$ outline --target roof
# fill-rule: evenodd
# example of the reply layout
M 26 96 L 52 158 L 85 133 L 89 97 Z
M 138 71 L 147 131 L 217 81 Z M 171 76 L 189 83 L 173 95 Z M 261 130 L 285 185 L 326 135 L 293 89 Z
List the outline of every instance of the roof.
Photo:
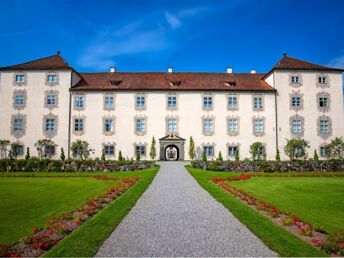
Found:
M 330 71 L 343 72 L 344 70 L 344 69 L 327 67 L 305 61 L 292 57 L 285 55 L 284 55 L 280 61 L 267 73 L 265 77 L 269 74 L 274 70 L 278 69 L 279 70 L 307 70 L 326 71 Z
M 133 72 L 129 73 L 113 72 L 114 73 L 109 72 L 105 73 L 80 73 L 83 79 L 76 85 L 71 88 L 72 91 L 85 90 L 169 90 L 178 90 L 231 91 L 274 91 L 274 89 L 262 79 L 265 74 L 235 73 L 207 73 L 185 72 L 181 73 L 177 72 L 170 73 L 154 72 L 147 72 L 137 73 Z
M 32 61 L 19 64 L 5 67 L 1 67 L 0 70 L 25 70 L 46 69 L 72 69 L 66 61 L 62 58 L 60 54 L 56 54 L 51 56 L 50 56 Z

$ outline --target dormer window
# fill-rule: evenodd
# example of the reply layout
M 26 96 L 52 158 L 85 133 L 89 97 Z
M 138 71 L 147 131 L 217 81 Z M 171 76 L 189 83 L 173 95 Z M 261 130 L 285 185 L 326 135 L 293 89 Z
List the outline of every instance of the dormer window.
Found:
M 15 73 L 14 76 L 13 80 L 14 84 L 14 85 L 18 86 L 22 86 L 27 84 L 27 80 L 26 73 L 25 73 L 19 72 L 21 73 Z
M 25 75 L 21 75 L 23 74 L 19 75 L 16 75 L 16 79 L 15 79 L 17 83 L 21 83 L 25 82 Z
M 325 76 L 319 76 L 318 79 L 318 83 L 321 84 L 326 84 L 327 82 L 327 77 Z
M 48 75 L 47 78 L 47 82 L 50 84 L 57 83 L 57 75 Z
M 291 83 L 294 84 L 299 84 L 300 82 L 300 80 L 299 76 L 291 76 Z
M 54 86 L 58 84 L 59 82 L 59 78 L 57 73 L 53 72 L 48 72 L 46 75 L 45 80 L 45 84 L 49 86 Z
M 234 81 L 228 81 L 224 82 L 225 85 L 229 87 L 235 87 L 236 86 L 236 82 Z
M 119 86 L 117 85 L 121 84 L 122 81 L 118 80 L 110 80 L 110 85 L 113 86 Z
M 175 86 L 180 86 L 181 85 L 181 81 L 171 81 L 170 84 L 172 86 L 177 87 Z

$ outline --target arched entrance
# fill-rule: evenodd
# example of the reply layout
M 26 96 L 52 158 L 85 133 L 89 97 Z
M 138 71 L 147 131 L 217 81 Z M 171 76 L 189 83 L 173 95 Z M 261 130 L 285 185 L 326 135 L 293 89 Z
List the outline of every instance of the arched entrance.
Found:
M 179 150 L 177 146 L 173 145 L 168 145 L 165 149 L 165 160 L 170 161 L 177 161 L 179 158 Z

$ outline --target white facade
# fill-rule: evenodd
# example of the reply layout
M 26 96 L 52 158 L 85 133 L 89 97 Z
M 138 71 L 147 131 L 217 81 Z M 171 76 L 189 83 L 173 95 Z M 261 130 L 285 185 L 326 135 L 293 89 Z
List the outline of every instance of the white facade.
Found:
M 25 70 L 8 69 L 0 71 L 0 139 L 7 139 L 22 145 L 25 150 L 29 146 L 32 157 L 37 155 L 34 144 L 40 139 L 50 138 L 56 145 L 55 159 L 59 157 L 62 147 L 68 156 L 70 144 L 78 139 L 87 141 L 90 145 L 92 158 L 100 157 L 104 146 L 114 146 L 114 155 L 107 155 L 107 158 L 116 159 L 119 149 L 124 157 L 135 158 L 136 146 L 144 146 L 146 155 L 142 155 L 144 159 L 151 159 L 148 154 L 153 136 L 157 141 L 157 156 L 159 157 L 159 139 L 170 134 L 177 135 L 185 139 L 184 159 L 188 160 L 189 138 L 193 137 L 196 146 L 197 158 L 200 159 L 205 146 L 212 146 L 214 153 L 207 158 L 216 159 L 220 150 L 224 159 L 234 159 L 233 155 L 229 155 L 229 145 L 238 147 L 240 159 L 251 158 L 248 146 L 257 141 L 264 143 L 266 159 L 275 159 L 277 141 L 282 159 L 286 158 L 283 149 L 288 138 L 300 137 L 310 141 L 310 156 L 316 150 L 320 153 L 320 147 L 330 142 L 331 138 L 344 136 L 344 113 L 343 109 L 342 76 L 341 71 L 273 70 L 264 78 L 265 82 L 277 91 L 269 91 L 251 90 L 186 90 L 133 90 L 114 90 L 70 91 L 70 88 L 79 82 L 81 76 L 72 69 L 31 69 Z M 18 114 L 23 120 L 23 130 L 20 134 L 14 131 L 14 120 Z M 328 133 L 320 133 L 319 122 L 328 119 Z M 56 95 L 56 105 L 47 105 L 48 94 Z M 25 105 L 16 105 L 16 94 L 23 95 Z M 327 106 L 319 108 L 319 99 L 324 95 L 327 99 Z M 209 95 L 212 104 L 210 108 L 204 107 L 204 100 Z M 292 97 L 297 97 L 301 104 L 297 107 L 292 107 Z M 144 103 L 141 108 L 136 106 L 138 96 L 142 96 Z M 47 132 L 49 118 L 53 118 L 52 132 Z M 300 120 L 300 132 L 292 133 L 293 122 L 297 128 Z M 136 131 L 138 120 L 144 124 L 142 131 Z M 236 98 L 236 106 L 230 106 L 232 96 Z M 319 77 L 326 77 L 324 83 L 319 84 Z M 17 75 L 24 75 L 25 79 L 21 82 Z M 113 107 L 108 103 L 113 99 Z M 293 84 L 291 80 L 300 80 Z M 297 75 L 298 79 L 290 78 Z M 53 79 L 50 75 L 57 75 Z

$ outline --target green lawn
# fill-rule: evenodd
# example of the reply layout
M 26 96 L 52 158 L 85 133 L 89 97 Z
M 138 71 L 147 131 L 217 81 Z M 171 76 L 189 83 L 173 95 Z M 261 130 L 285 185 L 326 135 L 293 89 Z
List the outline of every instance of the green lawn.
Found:
M 344 177 L 329 178 L 325 177 L 315 177 L 289 178 L 277 177 L 273 178 L 263 177 L 254 177 L 248 180 L 239 182 L 231 182 L 230 184 L 237 188 L 245 191 L 257 198 L 268 202 L 284 210 L 289 211 L 305 220 L 305 221 L 318 226 L 324 226 L 327 231 L 332 232 L 337 230 L 344 229 Z
M 141 192 L 138 194 L 142 194 L 157 172 L 158 168 L 155 168 L 132 172 L 104 173 L 0 173 L 0 243 L 5 243 L 16 242 L 22 237 L 31 234 L 33 227 L 43 227 L 51 217 L 52 213 L 59 214 L 65 211 L 70 211 L 76 209 L 79 205 L 83 204 L 86 197 L 97 196 L 116 183 L 115 181 L 106 181 L 94 179 L 90 176 L 101 174 L 116 177 L 124 177 L 139 176 L 143 178 L 135 185 L 132 188 L 141 183 Z M 123 205 L 112 212 L 112 217 L 116 217 L 118 212 L 117 224 L 113 223 L 107 226 L 111 232 L 119 222 L 135 203 L 138 198 L 137 196 L 130 196 L 127 200 L 128 205 Z M 93 220 L 97 215 L 93 219 L 83 224 L 77 231 Z M 99 247 L 93 245 L 93 253 Z M 35 175 L 33 177 L 19 177 L 19 176 Z M 99 245 L 106 238 L 102 238 L 98 242 Z M 110 206 L 118 202 L 119 199 L 109 205 Z M 76 248 L 80 250 L 80 246 L 75 245 Z M 79 256 L 77 252 L 72 256 Z M 131 188 L 125 195 L 130 192 Z M 97 228 L 101 231 L 102 228 Z M 86 233 L 91 238 L 93 237 Z M 61 177 L 63 175 L 68 177 Z
M 276 252 L 281 256 L 311 257 L 326 256 L 326 255 L 287 231 L 285 229 L 274 223 L 269 219 L 259 214 L 259 213 L 230 195 L 209 180 L 213 177 L 224 177 L 224 178 L 238 175 L 237 173 L 217 172 L 204 171 L 204 170 L 187 167 L 190 173 L 204 189 L 208 191 L 214 198 L 220 202 L 236 217 L 244 224 L 272 250 Z

